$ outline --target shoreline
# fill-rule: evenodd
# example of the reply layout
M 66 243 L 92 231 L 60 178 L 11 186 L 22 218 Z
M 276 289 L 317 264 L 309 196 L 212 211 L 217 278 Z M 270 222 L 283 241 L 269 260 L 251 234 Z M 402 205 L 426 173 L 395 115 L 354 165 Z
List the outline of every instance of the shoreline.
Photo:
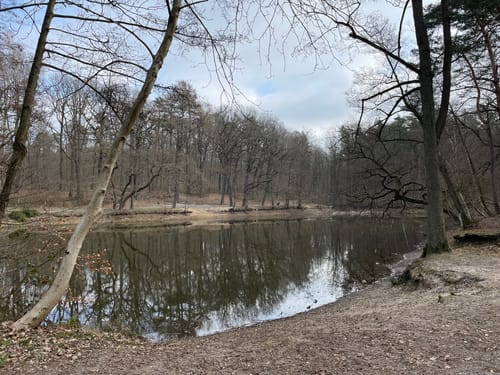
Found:
M 186 338 L 160 343 L 152 343 L 142 339 L 65 327 L 53 327 L 20 333 L 18 337 L 3 333 L 3 341 L 8 337 L 24 351 L 24 357 L 7 363 L 0 372 L 12 374 L 36 374 L 42 372 L 57 374 L 125 374 L 145 374 L 266 373 L 281 374 L 298 373 L 353 374 L 435 374 L 440 373 L 461 374 L 500 373 L 500 297 L 498 293 L 500 286 L 500 250 L 496 244 L 457 248 L 450 253 L 418 260 L 411 268 L 414 281 L 404 284 L 393 285 L 390 281 L 375 283 L 341 298 L 335 302 L 297 315 L 201 337 Z M 27 341 L 30 349 L 23 348 Z
M 337 218 L 378 217 L 376 212 L 349 210 L 340 210 L 328 207 L 314 206 L 308 206 L 301 208 L 287 208 L 251 207 L 245 210 L 241 209 L 233 210 L 225 206 L 204 204 L 202 205 L 192 205 L 187 209 L 171 209 L 156 206 L 140 207 L 135 209 L 113 210 L 107 207 L 93 225 L 91 231 L 100 230 L 126 229 L 131 228 L 137 229 L 146 228 L 176 226 L 217 225 L 244 222 L 258 222 L 284 220 L 331 219 Z M 49 210 L 41 211 L 41 215 L 30 219 L 26 222 L 20 223 L 10 219 L 6 220 L 2 223 L 1 231 L 13 231 L 21 229 L 31 231 L 43 231 L 55 228 L 62 231 L 72 231 L 77 224 L 83 212 L 82 208 L 69 209 L 53 208 Z M 423 219 L 422 211 L 415 210 L 403 215 L 397 211 L 385 216 L 393 218 Z
M 452 252 L 414 260 L 408 271 L 408 281 L 394 283 L 394 277 L 381 280 L 340 298 L 334 302 L 290 317 L 260 323 L 201 337 L 193 337 L 158 343 L 152 343 L 140 338 L 63 326 L 56 326 L 15 333 L 9 331 L 8 324 L 4 324 L 0 331 L 0 373 L 17 374 L 37 374 L 41 372 L 57 374 L 124 374 L 150 374 L 263 373 L 284 374 L 297 373 L 348 374 L 431 374 L 442 373 L 459 374 L 500 373 L 500 242 L 486 242 L 479 244 L 454 244 Z M 487 228 L 477 228 L 481 232 L 497 230 L 500 217 L 490 221 Z M 397 261 L 394 267 L 400 269 L 412 259 Z M 206 218 L 199 217 L 196 223 L 203 223 Z M 459 231 L 448 232 L 450 237 Z

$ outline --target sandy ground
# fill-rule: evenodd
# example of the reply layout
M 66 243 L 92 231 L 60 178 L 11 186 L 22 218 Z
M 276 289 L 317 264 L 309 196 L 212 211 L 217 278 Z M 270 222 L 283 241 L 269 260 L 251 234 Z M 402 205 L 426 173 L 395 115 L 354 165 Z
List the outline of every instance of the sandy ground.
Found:
M 155 344 L 139 339 L 110 334 L 60 327 L 12 333 L 6 324 L 1 330 L 0 345 L 0 373 L 11 374 L 289 374 L 500 374 L 500 245 L 494 242 L 457 247 L 450 253 L 418 260 L 411 266 L 411 281 L 394 284 L 394 279 L 383 280 L 329 305 L 288 318 L 199 338 L 190 338 Z
M 181 206 L 175 209 L 168 207 L 144 206 L 129 210 L 118 211 L 107 208 L 93 226 L 93 230 L 106 229 L 117 229 L 131 227 L 135 228 L 142 227 L 180 225 L 205 225 L 221 223 L 292 219 L 303 219 L 324 218 L 336 216 L 366 216 L 369 212 L 347 211 L 337 211 L 332 208 L 311 206 L 302 209 L 292 208 L 288 209 L 278 208 L 252 208 L 246 211 L 240 208 L 232 209 L 226 206 L 211 204 L 197 204 L 186 207 Z M 31 219 L 29 223 L 20 224 L 10 220 L 3 223 L 4 229 L 11 230 L 17 227 L 27 227 L 33 229 L 48 227 L 55 227 L 62 229 L 72 230 L 79 220 L 83 212 L 82 208 L 61 209 L 57 208 L 43 211 L 41 216 Z

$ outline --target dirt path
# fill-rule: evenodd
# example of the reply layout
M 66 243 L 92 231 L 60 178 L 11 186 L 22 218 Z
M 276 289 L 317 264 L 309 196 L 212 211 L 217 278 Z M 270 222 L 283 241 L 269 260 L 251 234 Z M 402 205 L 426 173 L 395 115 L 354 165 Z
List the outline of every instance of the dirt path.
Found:
M 2 344 L 10 360 L 5 361 L 0 373 L 15 374 L 241 374 L 488 374 L 500 374 L 500 247 L 496 243 L 478 246 L 466 246 L 447 254 L 416 262 L 411 274 L 420 282 L 394 286 L 390 281 L 383 281 L 331 304 L 293 317 L 205 337 L 184 339 L 162 344 L 153 344 L 137 339 L 124 338 L 120 336 L 60 329 L 29 332 L 12 338 L 4 330 Z

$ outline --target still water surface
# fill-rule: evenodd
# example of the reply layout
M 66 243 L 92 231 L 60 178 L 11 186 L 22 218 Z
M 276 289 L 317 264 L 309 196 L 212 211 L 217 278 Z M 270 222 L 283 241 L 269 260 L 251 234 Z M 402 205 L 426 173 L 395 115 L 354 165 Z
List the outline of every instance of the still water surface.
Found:
M 57 322 L 70 320 L 84 326 L 114 331 L 135 333 L 156 341 L 189 335 L 204 335 L 258 322 L 292 315 L 334 301 L 349 291 L 361 280 L 371 281 L 388 273 L 387 264 L 395 261 L 405 253 L 414 250 L 419 238 L 420 223 L 414 221 L 387 219 L 381 220 L 356 218 L 352 219 L 286 221 L 194 227 L 181 227 L 126 231 L 100 231 L 89 234 L 82 250 L 82 256 L 71 283 L 71 294 L 49 314 L 50 321 Z M 17 297 L 29 302 L 34 286 L 23 284 Z

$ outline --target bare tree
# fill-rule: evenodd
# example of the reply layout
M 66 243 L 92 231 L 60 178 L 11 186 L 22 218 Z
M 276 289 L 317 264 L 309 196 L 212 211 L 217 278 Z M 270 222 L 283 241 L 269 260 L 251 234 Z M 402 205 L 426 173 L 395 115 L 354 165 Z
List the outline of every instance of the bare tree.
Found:
M 201 46 L 204 52 L 211 52 L 218 65 L 218 73 L 227 74 L 231 66 L 231 55 L 229 51 L 224 51 L 223 43 L 230 43 L 238 37 L 232 34 L 230 28 L 224 29 L 221 37 L 211 34 L 207 28 L 203 18 L 196 7 L 200 2 L 191 2 L 184 0 L 173 0 L 152 9 L 136 7 L 135 2 L 126 3 L 114 2 L 105 4 L 111 7 L 112 13 L 122 16 L 114 19 L 99 10 L 88 8 L 84 5 L 71 3 L 85 13 L 85 17 L 80 15 L 60 14 L 59 17 L 78 22 L 83 22 L 86 30 L 91 30 L 97 24 L 109 24 L 123 29 L 145 49 L 151 60 L 148 68 L 143 68 L 141 64 L 128 60 L 117 59 L 115 54 L 108 65 L 103 58 L 109 50 L 99 51 L 90 48 L 95 54 L 91 62 L 81 60 L 70 53 L 64 53 L 57 49 L 49 51 L 62 59 L 66 58 L 88 66 L 94 78 L 99 78 L 102 72 L 124 75 L 123 66 L 131 66 L 144 73 L 144 78 L 139 78 L 135 75 L 128 75 L 128 79 L 143 82 L 127 115 L 122 119 L 120 128 L 114 138 L 96 182 L 95 189 L 85 212 L 73 233 L 68 243 L 58 271 L 52 284 L 37 304 L 14 324 L 14 328 L 38 325 L 43 320 L 67 289 L 81 246 L 92 225 L 101 214 L 103 201 L 118 157 L 128 137 L 136 125 L 148 97 L 153 89 L 159 72 L 175 38 L 181 42 L 193 46 Z M 104 42 L 115 35 L 101 35 L 92 33 L 97 39 L 104 38 Z M 51 43 L 58 48 L 67 49 L 67 45 L 60 41 Z M 97 41 L 91 40 L 81 48 L 88 52 L 88 46 Z M 139 17 L 145 24 L 130 23 Z M 167 12 L 167 19 L 159 19 L 158 15 Z M 91 80 L 85 80 L 85 84 L 95 89 Z M 158 45 L 155 53 L 150 46 L 150 42 Z M 61 66 L 50 65 L 44 64 L 58 70 L 63 70 Z M 221 8 L 233 6 L 229 3 L 219 4 Z M 75 76 L 75 74 L 65 70 L 68 75 Z M 178 22 L 181 12 L 183 22 Z M 141 30 L 147 35 L 139 36 Z M 89 7 L 96 4 L 88 2 Z M 154 16 L 149 10 L 155 11 Z M 89 17 L 89 11 L 93 16 Z
M 454 52 L 457 58 L 455 73 L 455 100 L 454 119 L 460 121 L 459 115 L 475 114 L 480 121 L 484 131 L 474 134 L 479 135 L 482 142 L 488 145 L 490 169 L 489 167 L 491 193 L 493 204 L 493 210 L 497 215 L 500 211 L 497 189 L 495 137 L 496 129 L 495 122 L 500 121 L 500 79 L 498 65 L 498 47 L 500 24 L 500 18 L 499 14 L 500 4 L 499 0 L 474 2 L 458 0 L 453 2 L 449 15 L 453 26 L 460 31 L 455 37 L 453 41 Z M 427 17 L 432 26 L 441 27 L 442 23 L 441 11 L 438 5 L 432 4 L 430 8 Z
M 19 119 L 28 73 L 24 61 L 28 57 L 22 45 L 15 40 L 15 36 L 10 32 L 0 29 L 0 122 L 0 152 L 1 156 L 0 163 L 5 164 L 8 153 L 6 149 L 12 142 Z
M 12 188 L 19 167 L 27 153 L 26 144 L 31 123 L 31 119 L 35 102 L 35 98 L 41 70 L 48 36 L 54 14 L 54 9 L 56 4 L 56 0 L 48 0 L 46 7 L 45 14 L 41 28 L 26 87 L 24 95 L 20 117 L 15 136 L 12 148 L 12 154 L 9 160 L 4 182 L 0 195 L 0 223 L 5 214 L 6 209 L 9 201 Z M 10 8 L 0 8 L 0 13 L 10 10 Z
M 68 77 L 63 77 L 58 82 L 57 86 L 53 89 L 54 101 L 54 111 L 59 127 L 59 133 L 58 138 L 60 158 L 59 163 L 60 186 L 62 189 L 63 171 L 63 163 L 64 155 L 70 162 L 70 176 L 71 184 L 69 187 L 69 196 L 77 202 L 83 202 L 82 182 L 83 176 L 83 155 L 89 139 L 88 119 L 90 104 L 89 99 L 90 95 L 89 89 L 83 88 L 74 78 Z
M 223 110 L 216 116 L 215 143 L 214 147 L 220 164 L 219 182 L 220 200 L 222 206 L 225 202 L 226 193 L 229 197 L 229 206 L 234 207 L 236 203 L 235 198 L 237 172 L 241 157 L 243 152 L 241 140 L 241 125 L 238 117 L 234 112 Z
M 438 58 L 432 54 L 430 35 L 424 15 L 422 0 L 406 0 L 401 9 L 401 20 L 395 35 L 391 34 L 391 28 L 385 23 L 376 21 L 376 17 L 365 17 L 362 10 L 363 2 L 320 0 L 322 1 L 280 2 L 274 5 L 260 6 L 259 11 L 269 18 L 269 8 L 272 12 L 281 11 L 290 26 L 288 37 L 295 36 L 302 50 L 310 51 L 318 56 L 323 56 L 327 53 L 338 56 L 336 48 L 338 41 L 347 36 L 354 42 L 382 55 L 386 60 L 389 73 L 388 80 L 382 79 L 377 91 L 362 100 L 362 113 L 369 103 L 375 103 L 373 107 L 385 113 L 388 120 L 403 107 L 408 106 L 411 99 L 417 97 L 416 105 L 412 105 L 422 127 L 426 176 L 425 184 L 427 191 L 427 243 L 423 255 L 450 250 L 445 235 L 440 177 L 438 141 L 446 122 L 448 112 L 451 82 L 452 45 L 449 12 L 449 0 L 440 1 L 440 14 L 442 29 L 442 37 L 440 41 L 443 47 L 443 56 Z M 401 43 L 403 21 L 410 4 L 412 10 L 417 56 L 416 62 L 411 53 L 406 57 Z M 436 90 L 437 78 L 441 81 L 440 90 Z M 436 64 L 440 64 L 440 69 L 436 71 Z M 434 99 L 439 94 L 438 104 Z
M 57 303 L 67 288 L 82 244 L 91 226 L 102 210 L 102 205 L 113 169 L 122 147 L 133 128 L 152 89 L 160 69 L 169 50 L 176 31 L 178 18 L 182 7 L 182 0 L 174 0 L 168 8 L 168 22 L 161 43 L 156 52 L 152 57 L 152 62 L 149 68 L 142 88 L 135 100 L 133 106 L 120 131 L 114 140 L 109 152 L 108 157 L 99 176 L 95 190 L 85 212 L 70 239 L 58 272 L 51 286 L 36 305 L 20 319 L 14 323 L 13 327 L 17 329 L 29 326 L 37 326 Z

